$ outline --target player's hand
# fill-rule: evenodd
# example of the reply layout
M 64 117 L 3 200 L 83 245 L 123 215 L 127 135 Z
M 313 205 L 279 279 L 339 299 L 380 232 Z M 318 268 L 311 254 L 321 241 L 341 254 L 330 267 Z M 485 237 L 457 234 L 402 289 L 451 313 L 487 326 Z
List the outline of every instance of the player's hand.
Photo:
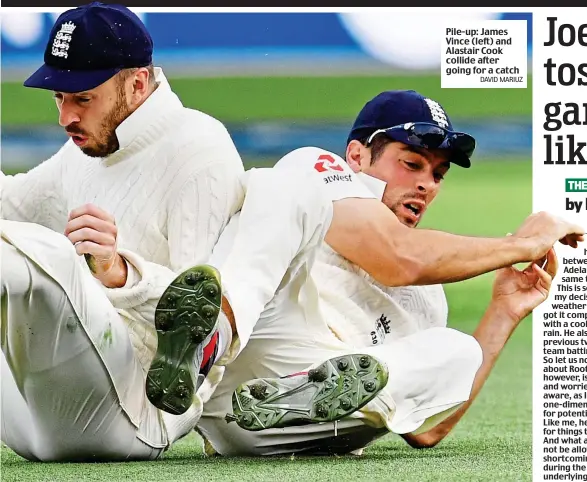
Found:
M 545 257 L 529 264 L 523 271 L 512 266 L 497 270 L 494 283 L 491 303 L 502 312 L 506 313 L 513 322 L 518 323 L 530 313 L 547 298 L 555 275 L 558 269 L 558 262 L 555 251 L 551 248 L 547 253 Z
M 515 237 L 528 243 L 529 253 L 529 260 L 533 260 L 544 257 L 558 240 L 563 244 L 576 248 L 579 242 L 584 240 L 585 229 L 581 226 L 567 221 L 559 217 L 546 212 L 539 212 L 531 215 L 527 218 L 522 225 L 513 235 Z
M 127 269 L 125 261 L 117 252 L 117 237 L 118 231 L 113 217 L 108 213 L 92 204 L 87 204 L 71 211 L 68 220 L 64 233 L 74 245 L 77 253 L 84 256 L 94 276 L 105 286 L 110 288 L 124 286 L 127 276 Z

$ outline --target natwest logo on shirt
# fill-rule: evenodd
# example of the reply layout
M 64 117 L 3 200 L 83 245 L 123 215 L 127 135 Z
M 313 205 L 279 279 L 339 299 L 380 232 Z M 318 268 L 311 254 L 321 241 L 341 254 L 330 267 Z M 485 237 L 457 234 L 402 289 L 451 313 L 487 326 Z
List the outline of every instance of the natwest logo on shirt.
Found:
M 323 154 L 318 157 L 318 162 L 314 165 L 315 170 L 321 173 L 328 171 L 337 171 L 341 172 L 345 170 L 342 165 L 329 154 Z

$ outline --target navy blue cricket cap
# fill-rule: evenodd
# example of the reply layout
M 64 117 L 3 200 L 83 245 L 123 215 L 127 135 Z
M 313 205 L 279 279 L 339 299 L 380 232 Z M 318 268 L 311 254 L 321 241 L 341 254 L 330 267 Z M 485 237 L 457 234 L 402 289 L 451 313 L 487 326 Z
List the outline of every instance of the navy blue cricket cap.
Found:
M 124 6 L 97 2 L 92 3 L 68 10 L 59 16 L 51 30 L 44 56 L 44 64 L 24 82 L 23 86 L 70 93 L 80 92 L 92 89 L 103 83 L 125 68 L 145 67 L 152 63 L 153 42 L 151 36 L 138 16 Z
M 347 138 L 347 146 L 353 139 L 363 142 L 376 132 L 380 131 L 395 140 L 419 147 L 449 149 L 451 152 L 450 161 L 462 167 L 468 168 L 471 164 L 470 159 L 476 145 L 475 139 L 468 134 L 455 131 L 449 118 L 443 107 L 437 102 L 424 96 L 414 90 L 397 90 L 382 92 L 366 103 L 358 115 Z

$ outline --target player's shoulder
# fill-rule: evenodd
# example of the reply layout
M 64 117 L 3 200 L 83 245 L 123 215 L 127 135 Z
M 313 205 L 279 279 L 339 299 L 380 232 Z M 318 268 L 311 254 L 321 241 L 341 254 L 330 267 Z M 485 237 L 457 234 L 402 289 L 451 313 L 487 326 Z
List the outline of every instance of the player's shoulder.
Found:
M 308 146 L 292 151 L 280 159 L 275 166 L 276 170 L 288 171 L 288 176 L 296 177 L 306 182 L 308 186 L 315 186 L 324 190 L 332 201 L 348 198 L 374 198 L 373 193 L 361 181 L 344 159 L 335 153 L 318 147 Z
M 334 165 L 344 166 L 345 162 L 340 156 L 335 153 L 319 147 L 311 146 L 306 146 L 304 147 L 298 148 L 286 154 L 276 163 L 276 167 L 285 168 L 299 168 L 308 166 L 319 169 L 321 165 L 329 166 Z
M 178 111 L 173 112 L 173 118 L 170 122 L 170 126 L 173 134 L 165 137 L 165 142 L 169 144 L 173 153 L 177 149 L 191 149 L 199 151 L 211 148 L 224 148 L 228 146 L 232 148 L 233 144 L 232 139 L 225 125 L 218 119 L 204 112 L 191 108 L 183 107 Z
M 174 158 L 179 162 L 183 162 L 184 159 L 191 158 L 200 160 L 199 165 L 210 163 L 216 164 L 218 161 L 227 162 L 238 165 L 243 165 L 230 133 L 224 124 L 218 119 L 199 110 L 183 107 L 179 119 L 175 119 L 173 135 L 166 138 L 170 146 L 168 153 L 170 158 Z
M 227 133 L 227 128 L 220 120 L 204 112 L 188 107 L 183 107 L 182 112 L 182 117 L 183 125 L 188 131 L 192 131 L 195 128 L 202 130 L 199 132 L 194 132 L 195 135 L 201 134 L 204 135 L 212 133 L 218 133 L 223 134 Z

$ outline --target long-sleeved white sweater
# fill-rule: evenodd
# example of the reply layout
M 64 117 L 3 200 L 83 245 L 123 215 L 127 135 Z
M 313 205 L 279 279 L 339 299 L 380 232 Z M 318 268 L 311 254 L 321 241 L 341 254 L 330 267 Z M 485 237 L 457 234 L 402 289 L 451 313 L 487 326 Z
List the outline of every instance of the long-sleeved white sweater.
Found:
M 240 157 L 227 131 L 221 122 L 199 111 L 186 108 L 172 91 L 162 72 L 157 68 L 159 87 L 143 104 L 116 129 L 121 149 L 106 158 L 87 157 L 72 141 L 67 141 L 58 153 L 29 172 L 2 179 L 2 218 L 37 223 L 63 233 L 69 211 L 86 203 L 93 203 L 113 215 L 119 228 L 118 247 L 135 252 L 147 260 L 178 270 L 186 265 L 206 261 L 229 217 L 239 209 L 243 194 L 239 178 L 244 171 Z
M 1 212 L 4 219 L 40 224 L 63 234 L 69 212 L 87 203 L 93 203 L 114 216 L 118 229 L 118 250 L 140 273 L 140 279 L 130 279 L 124 288 L 104 289 L 110 300 L 127 322 L 132 343 L 145 370 L 149 367 L 156 345 L 156 336 L 152 320 L 141 311 L 141 304 L 148 304 L 146 312 L 152 313 L 162 286 L 161 278 L 169 279 L 169 269 L 176 272 L 185 267 L 207 261 L 220 234 L 231 216 L 240 209 L 244 195 L 241 178 L 245 168 L 228 132 L 221 122 L 199 111 L 186 108 L 172 91 L 161 70 L 156 68 L 157 88 L 140 107 L 116 129 L 121 149 L 106 158 L 92 158 L 87 156 L 70 140 L 52 157 L 26 173 L 1 178 Z M 3 235 L 17 241 L 19 231 L 11 229 Z M 30 247 L 36 256 L 43 256 L 36 245 Z

